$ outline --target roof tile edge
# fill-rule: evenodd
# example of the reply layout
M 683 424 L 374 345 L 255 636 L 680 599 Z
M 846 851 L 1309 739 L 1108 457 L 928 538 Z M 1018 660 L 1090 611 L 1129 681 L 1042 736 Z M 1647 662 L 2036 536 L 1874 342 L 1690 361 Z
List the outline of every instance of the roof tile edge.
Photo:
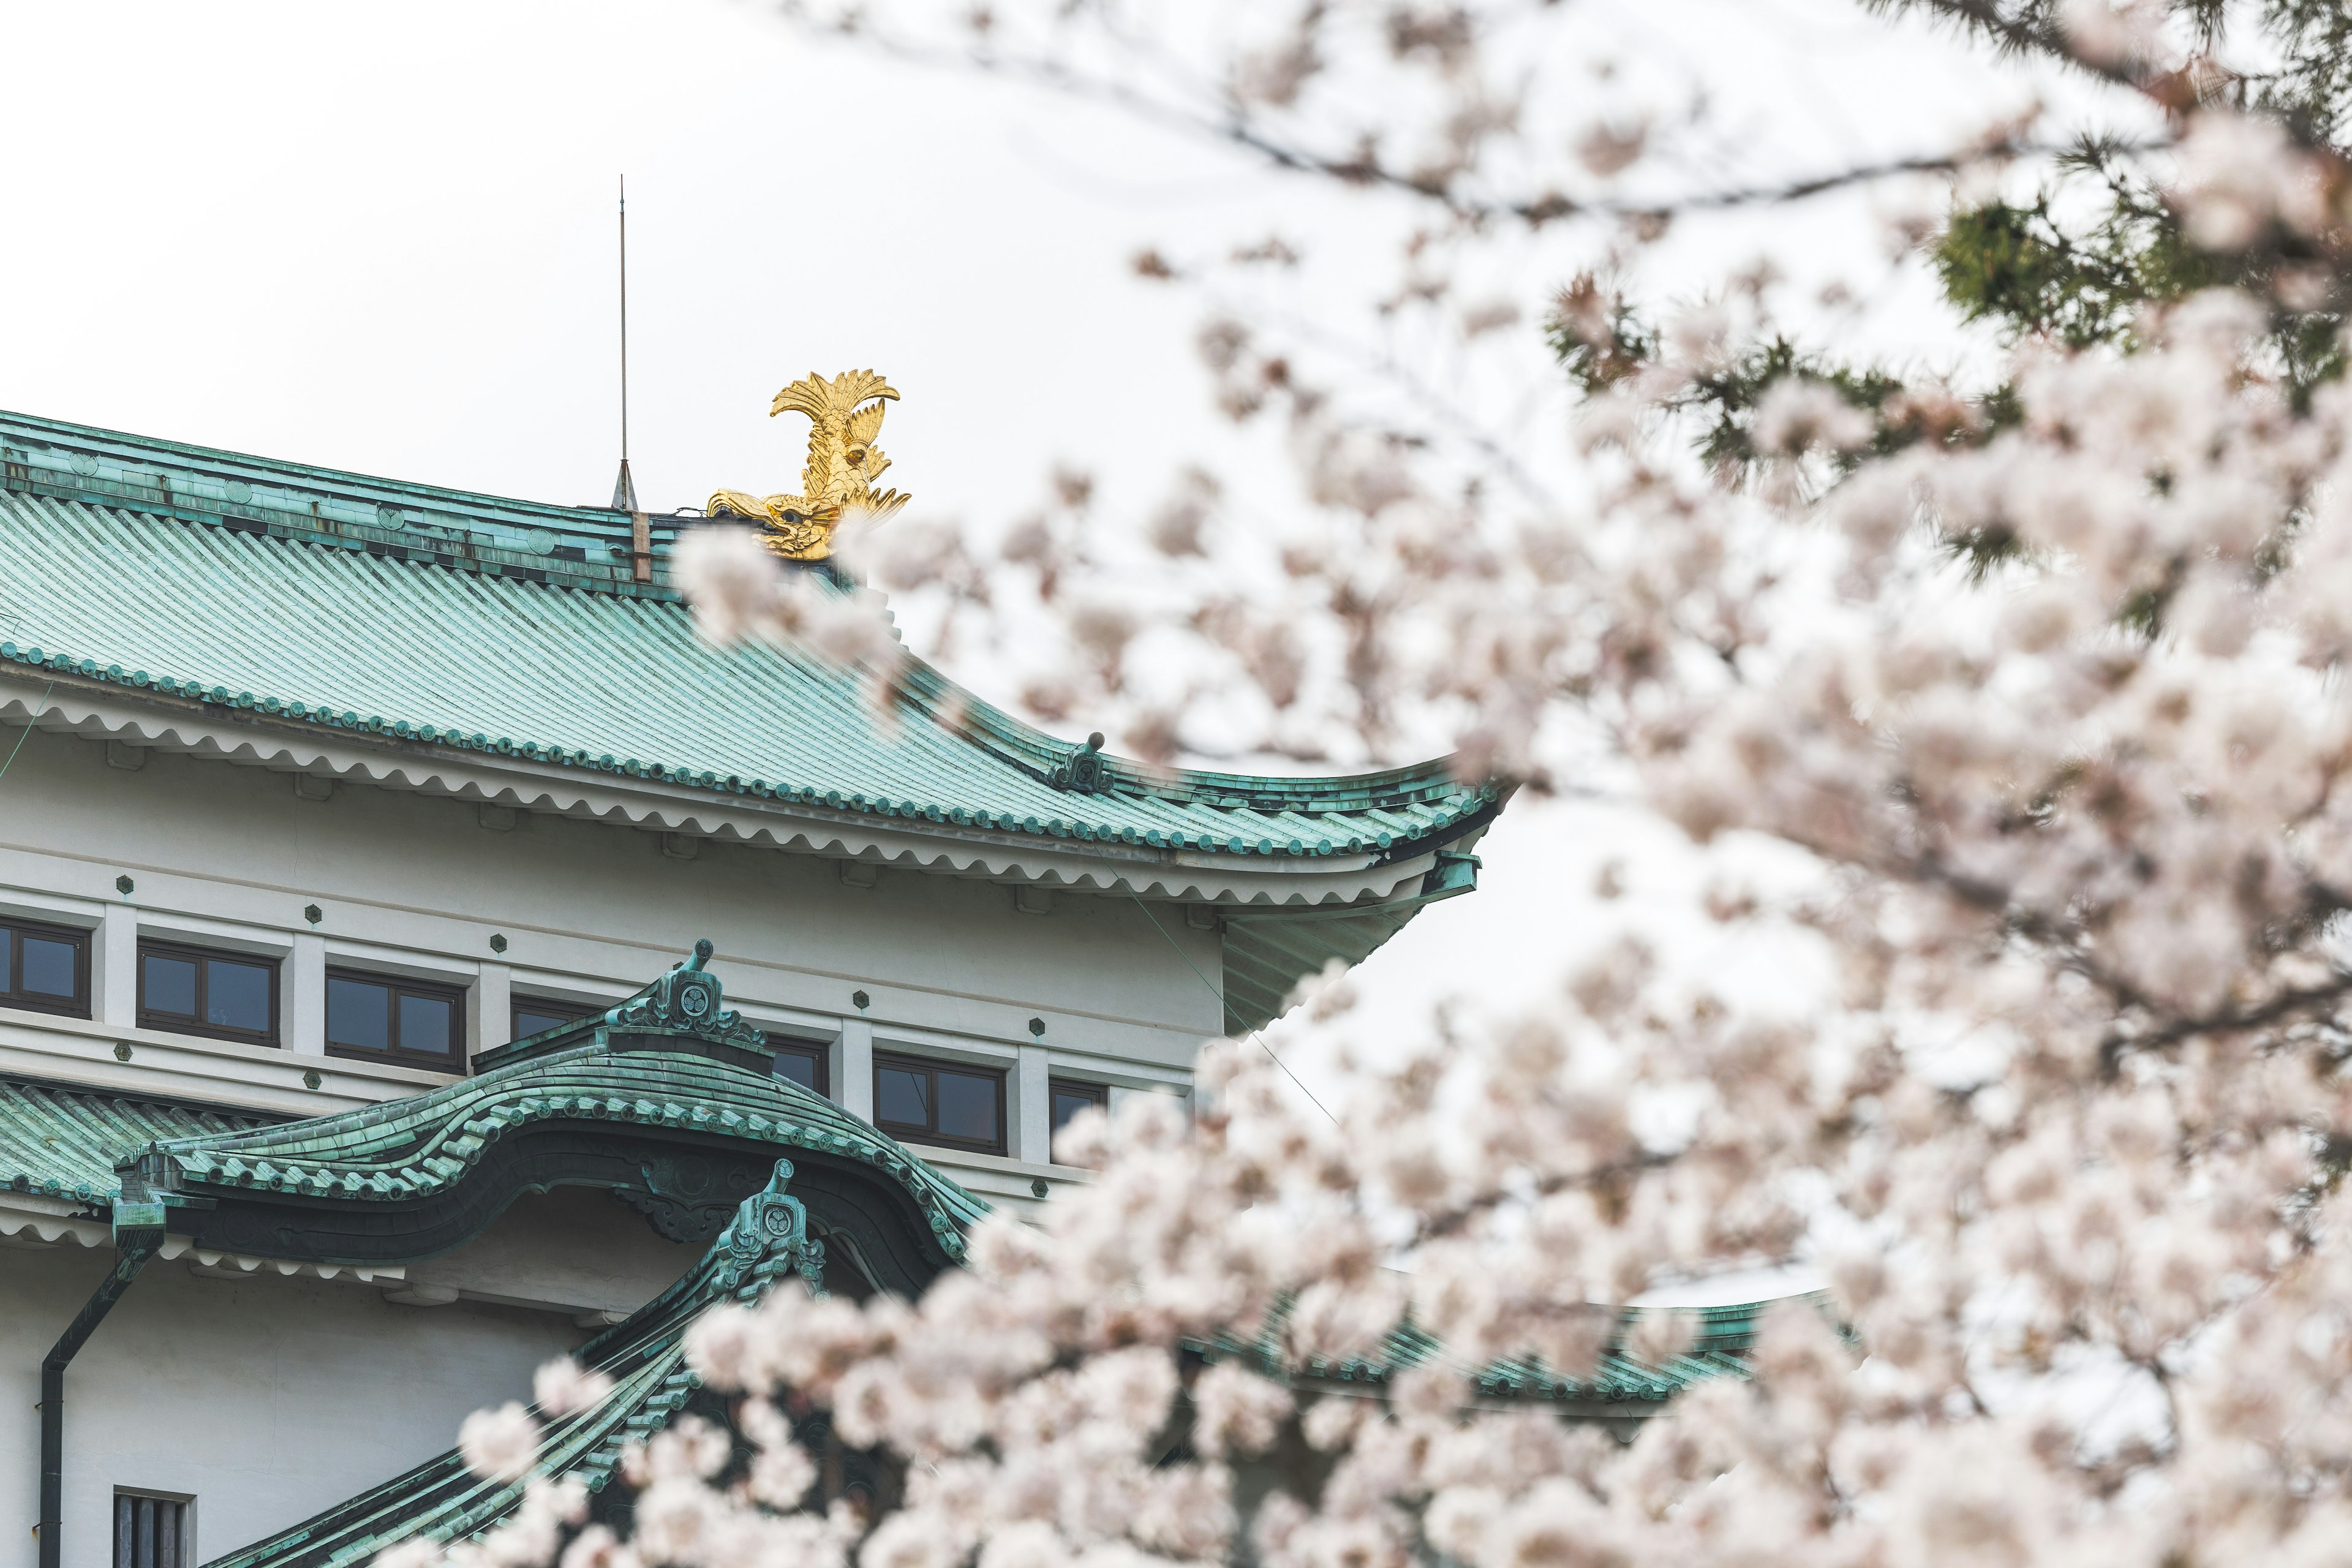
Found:
M 628 597 L 676 599 L 666 583 L 636 584 L 627 554 L 632 543 L 630 515 L 595 507 L 564 507 L 326 468 L 0 411 L 0 487 L 21 493 L 163 516 L 285 541 L 365 550 L 381 556 Z M 653 526 L 656 565 L 665 561 L 678 527 L 666 518 Z
M 1078 809 L 1049 818 L 966 811 L 933 802 L 855 796 L 583 752 L 538 741 L 457 732 L 420 717 L 335 712 L 285 697 L 153 678 L 63 651 L 0 641 L 0 661 L 324 728 L 677 784 L 776 802 L 1080 842 L 1122 843 L 1156 849 L 1284 858 L 1356 853 L 1397 854 L 1456 833 L 1499 805 L 1507 785 L 1464 783 L 1451 756 L 1376 773 L 1317 778 L 1241 774 L 1160 767 L 1103 754 L 1091 788 L 1057 783 L 1080 748 L 1037 730 L 970 693 L 929 665 L 912 658 L 903 699 L 937 720 L 955 716 L 968 742 L 1082 801 L 1089 795 L 1122 795 L 1254 814 L 1336 815 L 1440 805 L 1421 831 L 1402 837 L 1381 826 L 1336 840 L 1244 817 L 1230 834 L 1124 832 Z M 325 547 L 615 596 L 677 602 L 667 584 L 630 581 L 630 517 L 604 508 L 555 506 L 319 468 L 0 410 L 0 489 Z M 579 561 L 520 550 L 533 533 L 578 539 Z M 309 514 L 262 503 L 260 485 L 278 498 L 310 494 Z M 678 527 L 666 521 L 654 548 L 663 557 Z M 591 568 L 599 546 L 614 560 Z M 128 479 L 124 458 L 145 465 Z

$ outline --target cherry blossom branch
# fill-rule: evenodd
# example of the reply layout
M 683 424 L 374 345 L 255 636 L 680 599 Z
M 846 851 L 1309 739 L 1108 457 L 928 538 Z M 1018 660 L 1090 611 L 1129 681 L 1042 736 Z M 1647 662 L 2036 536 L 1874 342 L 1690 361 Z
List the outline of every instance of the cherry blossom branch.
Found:
M 850 41 L 897 63 L 933 69 L 961 68 L 1118 110 L 1155 128 L 1240 149 L 1273 170 L 1349 185 L 1383 190 L 1435 204 L 1456 220 L 1475 225 L 1507 219 L 1533 229 L 1572 219 L 1655 220 L 1685 214 L 1788 205 L 1852 188 L 1913 175 L 1951 175 L 1990 163 L 2053 157 L 2076 150 L 2077 143 L 2005 134 L 1959 149 L 1867 161 L 1810 175 L 1647 198 L 1570 195 L 1555 188 L 1517 196 L 1481 196 L 1465 192 L 1454 175 L 1397 168 L 1368 148 L 1342 155 L 1324 153 L 1275 133 L 1229 95 L 1215 108 L 1167 101 L 1117 77 L 1085 71 L 1048 54 L 1000 51 L 983 42 L 959 48 L 930 45 L 882 30 L 871 17 L 858 15 L 827 24 L 795 16 L 819 34 Z M 2170 146 L 2170 138 L 2144 138 L 2108 143 L 2118 154 L 2140 154 Z

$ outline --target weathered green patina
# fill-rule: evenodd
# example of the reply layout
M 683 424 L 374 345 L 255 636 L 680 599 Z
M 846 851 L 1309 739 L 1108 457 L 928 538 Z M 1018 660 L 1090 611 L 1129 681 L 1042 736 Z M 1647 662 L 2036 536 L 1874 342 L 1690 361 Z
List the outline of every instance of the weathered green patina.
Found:
M 1238 1360 L 1269 1376 L 1308 1384 L 1355 1385 L 1377 1393 L 1401 1373 L 1427 1364 L 1449 1368 L 1487 1397 L 1625 1410 L 1658 1405 L 1699 1380 L 1747 1374 L 1746 1362 L 1764 1314 L 1777 1303 L 1769 1301 L 1692 1309 L 1621 1309 L 1607 1347 L 1591 1373 L 1572 1378 L 1538 1361 L 1513 1359 L 1470 1365 L 1449 1354 L 1441 1340 L 1409 1325 L 1393 1331 L 1366 1357 L 1293 1361 L 1282 1351 L 1279 1314 L 1254 1342 L 1224 1341 L 1195 1347 L 1212 1360 Z M 1685 1350 L 1659 1364 L 1643 1361 L 1626 1349 L 1635 1325 L 1651 1311 L 1671 1312 L 1689 1332 Z M 1825 1300 L 1806 1298 L 1825 1310 Z
M 667 585 L 638 584 L 627 553 L 633 546 L 632 519 L 603 507 L 564 507 L 379 479 L 311 465 L 262 458 L 0 411 L 0 478 L 10 490 L 226 527 L 257 537 L 380 552 L 386 557 L 625 595 L 674 597 Z M 680 526 L 675 519 L 648 519 L 654 552 L 665 553 Z
M 122 1166 L 165 1201 L 176 1226 L 234 1210 L 240 1197 L 272 1194 L 316 1216 L 425 1203 L 470 1186 L 514 1187 L 516 1170 L 491 1171 L 500 1147 L 551 1121 L 607 1121 L 682 1135 L 687 1141 L 802 1152 L 805 1161 L 863 1165 L 888 1177 L 928 1221 L 935 1248 L 892 1269 L 873 1268 L 882 1240 L 841 1185 L 776 1158 L 694 1268 L 655 1300 L 583 1349 L 579 1359 L 614 1377 L 613 1391 L 593 1408 L 545 1421 L 531 1475 L 577 1478 L 596 1499 L 595 1517 L 625 1518 L 625 1503 L 607 1495 L 626 1448 L 670 1425 L 702 1394 L 683 1347 L 700 1315 L 726 1302 L 753 1302 L 789 1274 L 819 1289 L 835 1281 L 913 1296 L 965 1256 L 964 1233 L 986 1207 L 861 1120 L 773 1074 L 761 1037 L 725 1006 L 706 941 L 689 960 L 604 1015 L 513 1043 L 477 1079 L 363 1110 L 268 1127 L 218 1130 L 151 1143 Z M 515 1513 L 525 1482 L 477 1477 L 454 1449 L 278 1535 L 217 1561 L 214 1568 L 347 1568 L 397 1542 L 419 1536 L 445 1542 L 478 1538 Z M 1462 1369 L 1488 1397 L 1528 1400 L 1568 1415 L 1617 1421 L 1637 1418 L 1699 1379 L 1740 1374 L 1763 1308 L 1748 1306 L 1699 1311 L 1688 1349 L 1660 1366 L 1627 1354 L 1622 1344 L 1639 1312 L 1622 1314 L 1616 1341 L 1591 1376 L 1569 1380 L 1533 1362 Z M 1378 1395 L 1400 1372 L 1448 1360 L 1439 1342 L 1407 1326 L 1366 1358 L 1298 1363 L 1285 1358 L 1278 1318 L 1256 1340 L 1191 1346 L 1196 1357 L 1240 1360 L 1304 1388 Z M 257 1230 L 300 1250 L 313 1247 L 284 1214 L 270 1214 Z
M 698 1318 L 718 1305 L 756 1302 L 780 1281 L 810 1274 L 812 1258 L 805 1210 L 789 1191 L 793 1167 L 780 1161 L 764 1190 L 743 1202 L 730 1224 L 688 1275 L 623 1323 L 584 1346 L 576 1359 L 613 1377 L 612 1392 L 591 1408 L 544 1421 L 530 1476 L 542 1479 L 575 1477 L 601 1501 L 627 1447 L 666 1427 L 694 1401 L 702 1384 L 685 1359 L 684 1336 Z M 512 1515 L 521 1500 L 525 1483 L 477 1477 L 454 1448 L 398 1477 L 263 1542 L 215 1560 L 208 1568 L 338 1568 L 364 1562 L 387 1545 L 415 1537 L 447 1542 L 477 1537 Z
M 667 1131 L 866 1164 L 905 1191 L 924 1215 L 943 1250 L 961 1255 L 961 1228 L 987 1211 L 983 1204 L 866 1122 L 788 1080 L 672 1050 L 649 1047 L 646 1036 L 615 1037 L 600 1026 L 593 1040 L 382 1105 L 275 1126 L 158 1142 L 141 1163 L 165 1174 L 171 1190 L 194 1194 L 263 1192 L 352 1205 L 406 1205 L 440 1195 L 469 1179 L 503 1142 L 538 1124 L 586 1121 Z
M 677 596 L 601 581 L 563 586 L 499 564 L 504 544 L 556 522 L 585 540 L 609 533 L 615 515 L 495 500 L 0 415 L 7 481 L 0 487 L 0 661 L 290 722 L 811 806 L 1071 841 L 1273 858 L 1382 854 L 1460 835 L 1494 807 L 1495 791 L 1461 784 L 1444 761 L 1351 778 L 1285 778 L 1145 768 L 1055 739 L 1013 720 L 916 661 L 894 726 L 877 725 L 854 676 L 800 649 L 757 642 L 719 649 L 701 641 Z M 296 525 L 238 526 L 260 503 L 234 501 L 232 485 L 250 495 L 355 497 Z M 394 549 L 373 535 L 412 534 L 410 512 L 483 540 L 471 554 Z
M 545 1422 L 530 1476 L 540 1479 L 577 1478 L 593 1499 L 591 1517 L 611 1519 L 620 1512 L 609 1489 L 627 1445 L 646 1440 L 707 1396 L 683 1350 L 687 1333 L 702 1314 L 727 1302 L 753 1303 L 785 1279 L 812 1272 L 805 1212 L 776 1217 L 772 1206 L 785 1200 L 791 1168 L 786 1163 L 765 1193 L 743 1204 L 734 1222 L 691 1272 L 631 1319 L 584 1347 L 577 1359 L 613 1376 L 614 1390 L 593 1408 Z M 217 1560 L 206 1568 L 347 1568 L 401 1541 L 422 1538 L 444 1543 L 478 1539 L 514 1514 L 526 1483 L 475 1476 L 454 1449 L 268 1540 Z M 1498 1363 L 1475 1373 L 1475 1384 L 1489 1397 L 1523 1398 L 1566 1413 L 1633 1419 L 1700 1380 L 1746 1374 L 1745 1358 L 1764 1308 L 1746 1305 L 1695 1312 L 1696 1335 L 1689 1349 L 1663 1366 L 1651 1366 L 1612 1348 L 1589 1380 L 1566 1381 L 1529 1363 Z M 1286 1367 L 1269 1337 L 1251 1346 L 1195 1347 L 1210 1359 L 1242 1358 L 1272 1378 L 1308 1386 L 1337 1384 L 1376 1397 L 1392 1376 L 1409 1367 L 1444 1360 L 1437 1342 L 1408 1330 L 1391 1335 L 1378 1356 Z
M 172 1229 L 215 1249 L 322 1263 L 394 1263 L 429 1258 L 472 1238 L 520 1193 L 564 1184 L 604 1187 L 638 1207 L 666 1237 L 706 1240 L 783 1154 L 804 1160 L 803 1186 L 825 1222 L 851 1238 L 877 1288 L 906 1289 L 963 1255 L 965 1230 L 988 1206 L 861 1119 L 775 1073 L 764 1037 L 728 1007 L 705 940 L 689 959 L 607 1012 L 485 1054 L 472 1077 L 397 1100 L 303 1121 L 152 1141 L 121 1163 L 123 1170 L 172 1205 Z
M 19 1082 L 0 1081 L 0 1188 L 93 1205 L 110 1205 L 122 1193 L 116 1164 L 157 1140 L 240 1134 L 267 1125 L 269 1119 L 239 1113 Z
M 1222 992 L 1227 1029 L 1236 1035 L 1277 1016 L 1301 976 L 1318 973 L 1334 958 L 1350 967 L 1369 957 L 1429 904 L 1475 890 L 1479 860 L 1466 852 L 1441 849 L 1415 895 L 1376 904 L 1274 910 L 1237 910 L 1223 914 Z
M 756 815 L 717 830 L 825 839 L 848 826 L 892 832 L 918 862 L 931 863 L 924 837 L 961 840 L 1016 865 L 1024 847 L 1052 857 L 1022 874 L 1223 904 L 1223 1027 L 1238 1032 L 1271 1019 L 1296 982 L 1333 958 L 1359 962 L 1431 902 L 1475 889 L 1476 864 L 1465 846 L 1500 806 L 1500 789 L 1463 784 L 1447 760 L 1350 777 L 1290 778 L 1146 767 L 1050 737 L 979 700 L 918 659 L 908 662 L 891 722 L 878 722 L 856 676 L 797 647 L 754 640 L 722 649 L 704 642 L 666 577 L 670 525 L 653 531 L 654 581 L 637 584 L 625 567 L 631 520 L 603 509 L 550 507 L 271 461 L 0 412 L 0 667 L 60 688 L 155 705 L 159 731 L 184 713 L 236 723 L 238 747 L 345 742 L 373 755 L 454 769 L 481 758 L 527 769 L 526 795 L 547 780 L 645 782 L 680 819 L 733 800 Z M 1206 867 L 1337 873 L 1360 880 L 1297 893 L 1264 876 L 1239 893 Z M 1376 868 L 1430 856 L 1436 861 L 1415 883 L 1378 878 Z

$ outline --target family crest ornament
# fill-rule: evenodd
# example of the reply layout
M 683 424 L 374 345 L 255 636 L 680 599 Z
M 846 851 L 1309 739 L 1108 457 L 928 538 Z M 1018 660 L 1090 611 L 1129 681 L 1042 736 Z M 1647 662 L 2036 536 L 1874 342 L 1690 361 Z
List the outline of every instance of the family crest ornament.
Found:
M 706 967 L 715 953 L 715 945 L 707 938 L 697 940 L 691 957 L 674 967 L 641 993 L 613 1006 L 603 1017 L 614 1028 L 657 1029 L 695 1035 L 724 1044 L 756 1049 L 765 1048 L 765 1036 L 734 1010 L 723 1008 L 723 990 L 718 976 Z
M 875 444 L 889 400 L 899 397 L 884 377 L 869 370 L 845 372 L 828 381 L 813 372 L 778 392 L 772 402 L 771 416 L 789 411 L 803 414 L 812 420 L 801 493 L 760 497 L 725 489 L 713 493 L 706 506 L 707 516 L 735 515 L 761 521 L 767 547 L 783 559 L 818 561 L 831 556 L 834 532 L 844 521 L 858 517 L 878 524 L 903 508 L 911 498 L 896 490 L 876 491 L 872 484 L 889 466 L 889 460 Z

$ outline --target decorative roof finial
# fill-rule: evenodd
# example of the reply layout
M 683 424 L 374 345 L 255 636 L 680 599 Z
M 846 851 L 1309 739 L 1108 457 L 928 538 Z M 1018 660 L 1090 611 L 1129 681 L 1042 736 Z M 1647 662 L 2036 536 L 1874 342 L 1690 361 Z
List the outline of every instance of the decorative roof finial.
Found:
M 871 486 L 891 462 L 874 444 L 889 401 L 900 395 L 880 375 L 869 371 L 845 372 L 827 381 L 814 372 L 780 391 L 772 401 L 771 416 L 791 410 L 812 418 L 802 494 L 760 497 L 724 489 L 713 494 L 706 507 L 706 516 L 736 515 L 763 522 L 767 547 L 786 560 L 813 561 L 830 557 L 834 532 L 842 522 L 861 518 L 877 524 L 900 510 L 911 498 L 895 490 L 877 492 Z
M 1083 793 L 1098 793 L 1109 788 L 1112 779 L 1108 763 L 1102 752 L 1105 738 L 1099 731 L 1089 734 L 1084 747 L 1067 753 L 1047 780 L 1056 788 Z
M 665 1030 L 689 1034 L 751 1049 L 765 1048 L 765 1036 L 733 1010 L 723 1008 L 723 988 L 718 976 L 705 966 L 715 954 L 715 945 L 707 937 L 697 942 L 690 956 L 662 975 L 644 991 L 613 1007 L 603 1016 L 605 1023 L 618 1030 Z

